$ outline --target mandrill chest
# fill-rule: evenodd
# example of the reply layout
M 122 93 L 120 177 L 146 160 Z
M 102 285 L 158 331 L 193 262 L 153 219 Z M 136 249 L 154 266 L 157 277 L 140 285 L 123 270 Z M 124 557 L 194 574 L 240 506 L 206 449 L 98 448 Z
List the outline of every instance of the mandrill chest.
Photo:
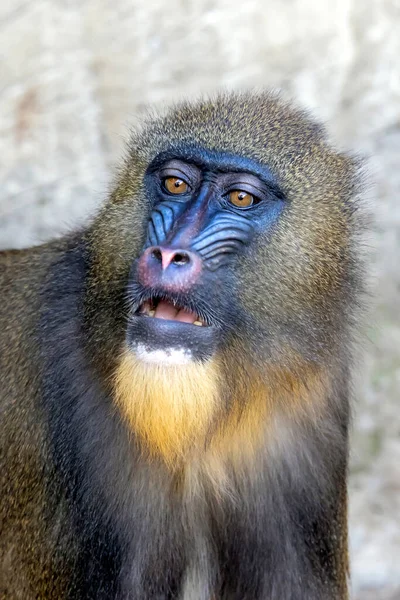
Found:
M 172 478 L 154 480 L 155 472 L 151 474 L 151 490 L 145 482 L 141 488 L 141 493 L 148 492 L 146 507 L 135 507 L 140 511 L 140 518 L 130 529 L 132 538 L 123 561 L 123 571 L 126 575 L 121 582 L 122 598 L 176 600 L 222 600 L 221 580 L 224 576 L 220 558 L 232 552 L 234 539 L 240 529 L 233 527 L 234 505 L 240 500 L 236 493 L 233 501 L 233 488 L 217 488 L 207 472 L 198 464 L 177 471 Z M 141 578 L 140 593 L 133 586 L 138 570 Z

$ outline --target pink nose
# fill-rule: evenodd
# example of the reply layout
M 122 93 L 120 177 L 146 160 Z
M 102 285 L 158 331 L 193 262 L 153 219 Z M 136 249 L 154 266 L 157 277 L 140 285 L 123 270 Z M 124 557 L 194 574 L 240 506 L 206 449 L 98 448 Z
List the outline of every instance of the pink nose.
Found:
M 195 253 L 185 249 L 179 249 L 157 246 L 153 246 L 146 249 L 139 260 L 138 269 L 139 280 L 143 285 L 150 286 L 162 285 L 164 287 L 178 291 L 186 289 L 193 285 L 197 280 L 202 268 L 202 262 L 200 257 Z
M 150 254 L 152 258 L 161 263 L 164 272 L 168 267 L 171 264 L 175 266 L 182 267 L 190 266 L 191 261 L 193 264 L 193 258 L 190 252 L 183 250 L 178 250 L 166 248 L 158 247 L 154 247 L 150 249 Z

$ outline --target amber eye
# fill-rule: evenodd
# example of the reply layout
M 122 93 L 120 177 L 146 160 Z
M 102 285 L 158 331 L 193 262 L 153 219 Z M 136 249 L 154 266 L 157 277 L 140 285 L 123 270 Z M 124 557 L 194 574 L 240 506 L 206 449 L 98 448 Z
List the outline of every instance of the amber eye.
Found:
M 171 176 L 163 179 L 163 184 L 165 188 L 169 193 L 178 195 L 187 193 L 189 190 L 189 185 L 183 180 L 177 177 Z
M 229 202 L 233 205 L 239 208 L 247 208 L 251 206 L 255 203 L 255 199 L 253 195 L 241 190 L 235 190 L 229 193 Z

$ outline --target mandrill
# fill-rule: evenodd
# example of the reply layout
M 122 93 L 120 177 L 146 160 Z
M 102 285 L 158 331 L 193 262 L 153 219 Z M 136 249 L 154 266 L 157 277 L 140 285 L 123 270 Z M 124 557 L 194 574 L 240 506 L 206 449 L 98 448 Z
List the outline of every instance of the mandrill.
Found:
M 346 514 L 350 368 L 363 279 L 356 241 L 363 223 L 359 206 L 359 165 L 350 156 L 334 151 L 321 128 L 305 114 L 270 93 L 221 94 L 213 100 L 185 103 L 149 120 L 133 135 L 109 199 L 88 227 L 40 247 L 0 253 L 1 504 L 0 597 L 12 600 L 339 600 L 348 598 L 347 518 Z

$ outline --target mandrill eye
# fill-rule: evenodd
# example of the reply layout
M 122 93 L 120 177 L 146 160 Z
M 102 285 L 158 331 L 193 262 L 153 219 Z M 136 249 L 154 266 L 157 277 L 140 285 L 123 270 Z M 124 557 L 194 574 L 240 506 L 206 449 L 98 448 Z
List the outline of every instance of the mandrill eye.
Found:
M 229 193 L 229 202 L 236 207 L 241 208 L 249 208 L 257 202 L 257 199 L 252 195 L 247 192 L 240 190 L 234 190 Z
M 167 192 L 177 195 L 184 194 L 188 192 L 190 188 L 188 184 L 182 179 L 178 177 L 170 176 L 163 179 L 163 185 Z

